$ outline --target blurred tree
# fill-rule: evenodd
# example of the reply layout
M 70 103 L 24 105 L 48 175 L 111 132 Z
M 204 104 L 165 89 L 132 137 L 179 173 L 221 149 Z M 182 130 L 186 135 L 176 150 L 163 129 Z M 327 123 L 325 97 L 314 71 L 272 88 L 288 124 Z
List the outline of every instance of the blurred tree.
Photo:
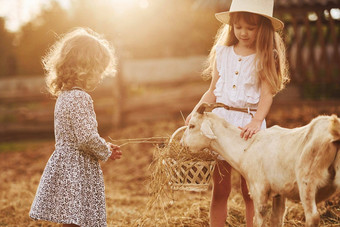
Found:
M 84 27 L 88 27 L 100 33 L 113 33 L 109 32 L 113 26 L 111 22 L 112 12 L 112 7 L 108 8 L 106 4 L 101 4 L 102 0 L 97 2 L 86 0 L 74 0 L 69 10 L 62 8 L 58 2 L 53 1 L 50 6 L 42 10 L 42 11 L 39 15 L 23 26 L 18 34 L 19 40 L 16 50 L 16 54 L 18 62 L 19 74 L 23 75 L 34 74 L 41 75 L 43 71 L 41 64 L 41 57 L 45 54 L 47 49 L 55 42 L 58 36 L 71 30 L 72 28 L 81 26 Z
M 101 34 L 107 34 L 112 35 L 115 27 L 116 21 L 114 15 L 115 15 L 114 8 L 112 4 L 109 0 L 101 0 L 97 1 L 87 0 L 73 0 L 70 10 L 70 20 L 73 26 L 88 27 L 92 29 Z
M 117 28 L 123 47 L 126 52 L 127 56 L 137 58 L 150 58 L 176 56 L 185 56 L 199 54 L 207 54 L 211 47 L 217 29 L 219 24 L 214 17 L 214 13 L 212 9 L 203 8 L 199 10 L 193 8 L 193 0 L 174 0 L 170 1 L 156 0 L 148 0 L 149 7 L 142 9 L 137 6 L 121 15 L 119 15 L 124 23 L 118 23 Z
M 3 77 L 12 75 L 16 73 L 16 62 L 14 53 L 14 49 L 13 42 L 14 36 L 13 34 L 8 32 L 5 28 L 5 22 L 4 18 L 0 18 L 0 77 Z
M 184 56 L 202 54 L 208 54 L 213 42 L 213 39 L 220 24 L 214 17 L 214 9 L 210 8 L 204 8 L 198 9 L 193 7 L 194 0 L 173 0 L 169 1 L 159 0 L 147 0 L 148 6 L 143 8 L 137 3 L 120 11 L 113 1 L 107 0 L 92 1 L 90 0 L 72 0 L 70 8 L 66 9 L 62 8 L 59 3 L 54 1 L 50 6 L 42 10 L 40 14 L 22 27 L 18 35 L 18 42 L 16 54 L 18 63 L 18 74 L 42 74 L 41 58 L 45 53 L 47 48 L 56 40 L 57 34 L 65 33 L 73 27 L 88 27 L 102 34 L 113 43 L 115 47 L 121 51 L 120 56 L 127 58 L 150 58 Z
M 18 34 L 18 44 L 16 49 L 16 53 L 18 64 L 18 73 L 21 75 L 33 74 L 37 74 L 41 75 L 43 72 L 41 65 L 41 58 L 45 53 L 47 48 L 54 42 L 56 38 L 56 34 L 64 33 L 69 26 L 69 20 L 68 13 L 56 2 L 52 2 L 51 7 L 42 10 L 40 14 L 28 23 L 23 26 Z

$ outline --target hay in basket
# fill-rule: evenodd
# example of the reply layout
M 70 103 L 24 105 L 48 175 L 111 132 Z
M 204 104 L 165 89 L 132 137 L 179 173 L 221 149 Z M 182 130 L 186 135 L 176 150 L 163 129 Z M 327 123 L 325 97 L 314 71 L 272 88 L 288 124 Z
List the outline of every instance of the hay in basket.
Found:
M 164 142 L 163 146 L 155 146 L 153 157 L 153 161 L 150 166 L 151 174 L 149 185 L 150 196 L 145 210 L 141 218 L 136 223 L 136 225 L 143 226 L 148 224 L 152 220 L 163 220 L 167 224 L 163 226 L 174 226 L 170 223 L 174 221 L 172 217 L 172 208 L 176 209 L 179 204 L 175 203 L 175 199 L 174 192 L 179 190 L 200 192 L 208 189 L 214 170 L 217 157 L 207 149 L 199 152 L 193 152 L 184 147 L 180 144 L 180 140 L 184 131 L 187 126 L 183 126 L 175 131 L 172 136 L 168 140 Z M 198 209 L 198 220 L 200 216 L 201 209 Z
M 159 197 L 164 196 L 169 198 L 169 188 L 171 192 L 175 190 L 196 191 L 202 191 L 207 190 L 214 170 L 217 156 L 212 153 L 207 149 L 205 149 L 199 152 L 193 152 L 184 147 L 180 143 L 180 139 L 184 130 L 187 126 L 183 126 L 174 132 L 168 143 L 163 147 L 156 147 L 154 153 L 154 160 L 150 167 L 151 167 L 151 174 L 150 191 L 155 201 Z

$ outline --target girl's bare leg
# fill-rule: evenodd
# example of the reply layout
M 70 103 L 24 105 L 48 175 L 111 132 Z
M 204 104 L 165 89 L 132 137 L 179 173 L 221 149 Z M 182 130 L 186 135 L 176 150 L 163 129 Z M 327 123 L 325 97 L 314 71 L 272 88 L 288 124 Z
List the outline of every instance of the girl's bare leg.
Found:
M 214 181 L 213 189 L 211 205 L 210 212 L 210 227 L 224 227 L 225 225 L 227 214 L 227 203 L 228 199 L 231 189 L 231 166 L 225 161 L 220 161 L 216 164 L 220 167 L 216 166 L 213 175 L 213 183 Z

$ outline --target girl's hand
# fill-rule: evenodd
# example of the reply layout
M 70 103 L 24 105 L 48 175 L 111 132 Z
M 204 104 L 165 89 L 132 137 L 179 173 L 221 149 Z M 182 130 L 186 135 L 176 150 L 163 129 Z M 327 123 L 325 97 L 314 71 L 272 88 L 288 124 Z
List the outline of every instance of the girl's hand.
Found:
M 262 121 L 261 121 L 257 119 L 253 118 L 251 122 L 244 127 L 245 128 L 239 127 L 242 130 L 240 134 L 240 137 L 245 139 L 246 140 L 250 138 L 259 131 L 261 127 Z
M 119 146 L 114 144 L 108 143 L 111 151 L 112 153 L 110 157 L 110 159 L 114 160 L 122 158 L 121 157 L 122 153 Z

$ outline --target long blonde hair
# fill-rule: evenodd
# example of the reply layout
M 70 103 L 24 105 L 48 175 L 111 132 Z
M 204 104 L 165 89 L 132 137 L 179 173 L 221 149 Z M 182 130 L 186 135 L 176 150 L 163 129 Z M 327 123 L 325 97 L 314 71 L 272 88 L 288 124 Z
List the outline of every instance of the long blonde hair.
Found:
M 107 41 L 90 29 L 76 28 L 59 39 L 50 49 L 47 54 L 43 57 L 42 61 L 44 68 L 46 71 L 46 83 L 48 91 L 54 96 L 58 96 L 62 90 L 69 90 L 75 87 L 79 87 L 85 90 L 93 90 L 101 79 L 108 75 L 114 75 L 115 71 L 115 59 L 113 50 Z
M 210 79 L 215 62 L 216 54 L 216 46 L 221 45 L 231 46 L 237 44 L 238 41 L 234 33 L 233 23 L 243 18 L 247 24 L 256 25 L 258 30 L 256 40 L 256 55 L 255 60 L 256 76 L 262 81 L 267 81 L 270 86 L 272 94 L 275 94 L 284 88 L 285 84 L 289 82 L 287 60 L 286 60 L 284 43 L 279 33 L 274 31 L 273 27 L 269 19 L 252 13 L 244 12 L 236 12 L 231 14 L 230 15 L 230 24 L 225 24 L 221 26 L 216 35 L 214 44 L 207 59 L 206 66 L 202 74 L 205 79 Z

